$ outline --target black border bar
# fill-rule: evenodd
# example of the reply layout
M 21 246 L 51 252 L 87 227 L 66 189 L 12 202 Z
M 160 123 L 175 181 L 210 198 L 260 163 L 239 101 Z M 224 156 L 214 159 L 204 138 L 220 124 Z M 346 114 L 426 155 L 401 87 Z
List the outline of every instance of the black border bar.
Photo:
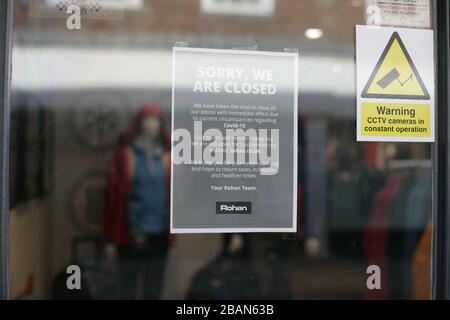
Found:
M 433 154 L 434 158 L 433 207 L 433 239 L 432 262 L 432 298 L 438 300 L 448 300 L 450 296 L 449 283 L 450 285 L 450 133 L 449 129 L 450 121 L 450 113 L 448 109 L 450 100 L 450 83 L 449 79 L 450 71 L 450 45 L 449 47 L 450 26 L 449 22 L 450 8 L 449 1 L 435 0 L 436 9 L 435 14 L 437 20 L 436 24 L 437 58 L 437 82 L 438 86 L 437 105 L 437 121 L 436 125 L 438 134 L 437 139 Z

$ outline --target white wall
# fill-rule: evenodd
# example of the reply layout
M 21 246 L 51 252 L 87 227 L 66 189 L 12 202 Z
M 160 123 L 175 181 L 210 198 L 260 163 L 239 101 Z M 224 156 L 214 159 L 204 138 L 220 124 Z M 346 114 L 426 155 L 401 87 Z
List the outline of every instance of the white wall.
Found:
M 49 236 L 50 218 L 47 203 L 42 200 L 33 200 L 10 211 L 9 228 L 9 266 L 10 296 L 14 299 L 25 290 L 28 276 L 34 273 L 35 281 L 35 289 L 32 295 L 33 299 L 41 299 L 48 298 L 50 294 L 49 270 L 51 253 L 51 245 Z

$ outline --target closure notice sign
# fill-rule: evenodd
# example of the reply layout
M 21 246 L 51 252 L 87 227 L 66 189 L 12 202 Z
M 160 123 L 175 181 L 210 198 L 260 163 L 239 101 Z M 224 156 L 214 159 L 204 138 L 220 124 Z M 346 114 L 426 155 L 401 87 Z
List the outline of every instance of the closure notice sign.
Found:
M 356 30 L 357 64 L 357 141 L 386 141 L 409 142 L 434 142 L 435 138 L 434 117 L 434 83 L 433 32 L 428 30 L 357 26 Z
M 297 142 L 298 53 L 287 53 L 187 48 L 173 48 L 172 148 L 171 203 L 171 233 L 271 232 L 296 232 L 297 158 Z

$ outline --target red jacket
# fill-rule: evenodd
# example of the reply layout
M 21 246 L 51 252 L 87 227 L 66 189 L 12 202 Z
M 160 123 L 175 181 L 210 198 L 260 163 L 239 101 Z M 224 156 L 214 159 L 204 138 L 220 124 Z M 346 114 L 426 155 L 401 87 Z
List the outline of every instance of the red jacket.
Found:
M 112 164 L 109 169 L 107 180 L 107 185 L 106 190 L 102 229 L 104 237 L 111 240 L 117 246 L 125 246 L 129 245 L 133 242 L 129 228 L 127 217 L 127 206 L 128 198 L 131 188 L 132 176 L 131 178 L 128 150 L 126 146 L 118 149 L 114 156 Z M 166 175 L 168 200 L 170 195 L 170 158 L 169 154 L 164 154 L 164 167 Z
M 364 300 L 385 300 L 389 298 L 388 277 L 388 244 L 390 217 L 392 204 L 399 189 L 403 181 L 403 176 L 399 175 L 392 175 L 389 179 L 385 186 L 375 195 L 372 206 L 368 223 L 363 234 L 363 248 L 368 260 L 368 265 L 378 265 L 381 269 L 381 284 L 382 290 L 365 290 L 364 295 Z

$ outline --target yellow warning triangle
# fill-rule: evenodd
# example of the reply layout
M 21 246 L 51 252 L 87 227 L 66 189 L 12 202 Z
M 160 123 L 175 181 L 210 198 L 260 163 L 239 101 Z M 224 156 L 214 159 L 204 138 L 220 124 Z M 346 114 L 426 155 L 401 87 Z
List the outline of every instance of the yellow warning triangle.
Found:
M 404 99 L 429 100 L 430 96 L 405 46 L 398 33 L 394 32 L 378 62 L 362 93 L 362 98 Z

